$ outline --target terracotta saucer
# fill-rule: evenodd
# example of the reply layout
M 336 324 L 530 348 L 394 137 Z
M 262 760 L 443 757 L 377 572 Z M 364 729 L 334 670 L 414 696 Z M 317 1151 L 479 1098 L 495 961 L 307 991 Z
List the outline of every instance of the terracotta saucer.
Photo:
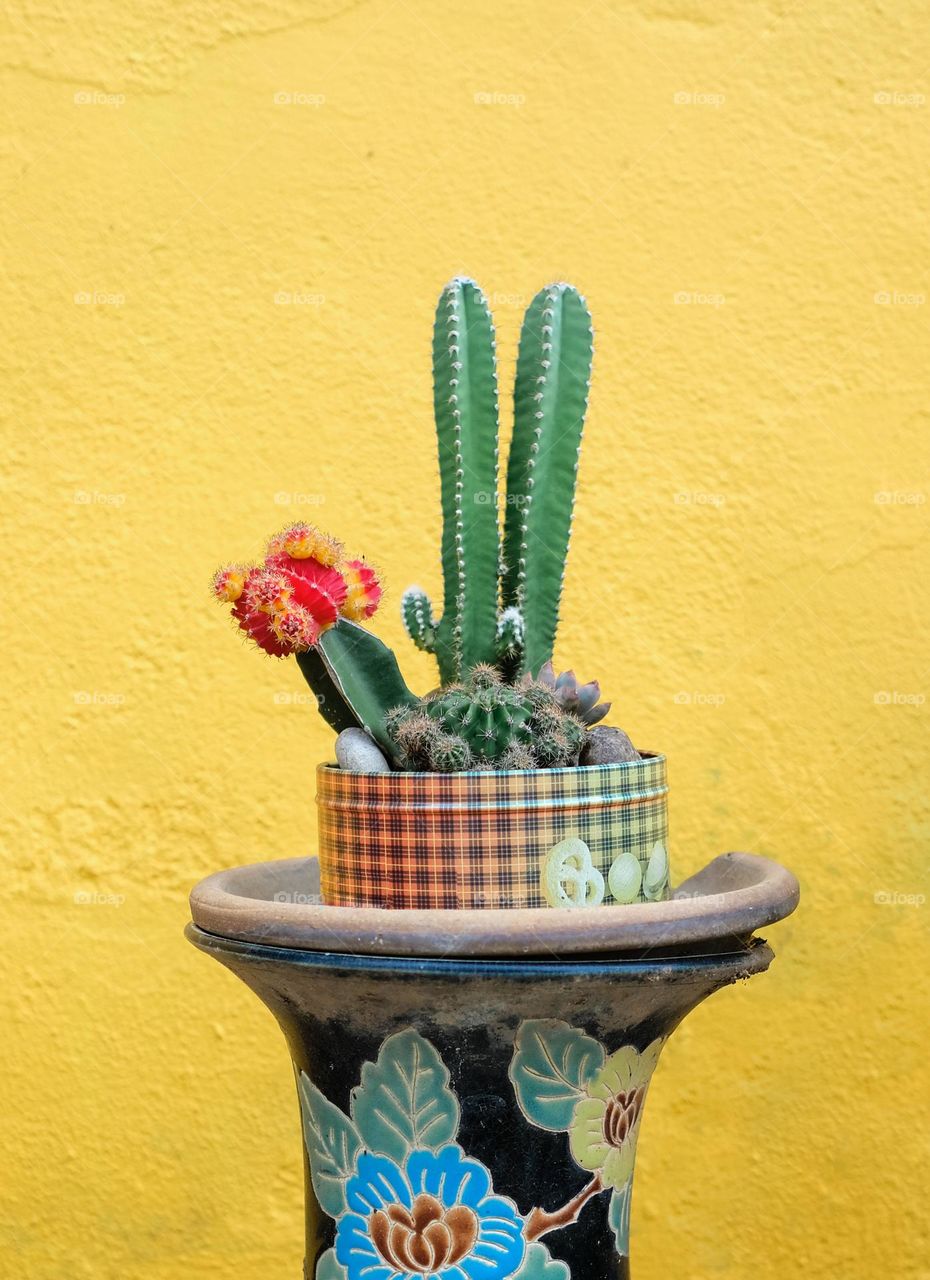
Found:
M 675 890 L 670 900 L 659 903 L 568 909 L 539 908 L 496 910 L 396 910 L 324 906 L 319 900 L 319 870 L 316 858 L 292 859 L 252 864 L 213 873 L 193 889 L 190 899 L 193 922 L 203 932 L 244 942 L 297 950 L 405 957 L 589 957 L 656 953 L 698 954 L 747 950 L 755 931 L 789 915 L 799 903 L 799 885 L 793 874 L 772 860 L 751 853 L 731 852 L 716 858 Z

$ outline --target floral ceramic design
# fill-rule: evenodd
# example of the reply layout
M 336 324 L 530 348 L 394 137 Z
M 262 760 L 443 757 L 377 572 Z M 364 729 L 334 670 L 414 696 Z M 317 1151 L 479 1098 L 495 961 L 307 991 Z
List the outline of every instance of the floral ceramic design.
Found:
M 479 1162 L 466 1158 L 460 1148 L 452 1144 L 438 1151 L 412 1150 L 402 1169 L 385 1157 L 365 1153 L 346 1189 L 348 1211 L 338 1222 L 335 1252 L 351 1280 L 393 1280 L 398 1276 L 441 1276 L 445 1280 L 501 1280 L 519 1273 L 526 1247 L 522 1219 L 512 1201 L 493 1195 L 490 1174 Z
M 302 1071 L 298 1083 L 312 1184 L 321 1209 L 335 1221 L 335 1245 L 317 1261 L 316 1280 L 572 1280 L 566 1263 L 553 1259 L 539 1237 L 575 1222 L 588 1200 L 609 1189 L 614 1191 L 607 1216 L 621 1254 L 627 1253 L 630 1186 L 643 1098 L 662 1043 L 656 1040 L 643 1054 L 627 1045 L 608 1057 L 601 1044 L 562 1021 L 534 1020 L 520 1024 L 509 1074 L 521 1111 L 529 1122 L 546 1130 L 567 1132 L 573 1159 L 595 1176 L 582 1193 L 569 1196 L 563 1210 L 522 1213 L 511 1199 L 494 1193 L 491 1171 L 457 1145 L 460 1111 L 447 1069 L 435 1047 L 411 1027 L 393 1035 L 383 1042 L 377 1060 L 366 1062 L 346 1113 L 329 1101 Z
M 586 1087 L 586 1095 L 575 1106 L 569 1133 L 570 1147 L 574 1159 L 584 1169 L 599 1172 L 604 1185 L 620 1191 L 632 1178 L 637 1140 L 646 1093 L 662 1047 L 662 1040 L 656 1040 L 642 1053 L 629 1046 L 624 1046 L 609 1057 L 604 1065 Z
M 517 1034 L 510 1075 L 521 1111 L 532 1124 L 547 1130 L 568 1132 L 571 1153 L 577 1164 L 595 1175 L 579 1198 L 582 1205 L 609 1188 L 613 1193 L 608 1216 L 621 1257 L 628 1254 L 630 1200 L 636 1147 L 647 1089 L 665 1039 L 656 1039 L 642 1052 L 627 1044 L 608 1056 L 602 1045 L 579 1029 L 559 1020 L 530 1020 L 522 1023 Z

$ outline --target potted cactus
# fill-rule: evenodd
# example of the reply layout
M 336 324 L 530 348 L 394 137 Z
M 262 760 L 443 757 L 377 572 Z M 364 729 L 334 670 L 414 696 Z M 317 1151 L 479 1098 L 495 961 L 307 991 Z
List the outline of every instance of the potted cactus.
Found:
M 440 686 L 418 697 L 407 687 L 393 653 L 365 625 L 381 602 L 378 574 L 365 560 L 348 558 L 337 540 L 307 525 L 294 525 L 274 537 L 260 566 L 223 568 L 213 586 L 245 632 L 273 656 L 294 654 L 322 712 L 337 733 L 337 766 L 325 762 L 318 769 L 319 845 L 323 900 L 332 905 L 440 908 L 563 906 L 662 901 L 669 892 L 665 758 L 635 749 L 624 732 L 598 724 L 608 712 L 596 681 L 580 685 L 571 671 L 556 675 L 552 665 L 592 362 L 592 325 L 584 298 L 569 284 L 548 285 L 533 298 L 523 322 L 515 381 L 513 433 L 506 476 L 503 528 L 498 517 L 499 417 L 494 326 L 486 298 L 473 281 L 455 278 L 439 296 L 433 335 L 434 402 L 442 496 L 443 611 L 438 622 L 426 592 L 411 586 L 400 601 L 404 624 L 415 645 L 436 657 Z
M 300 523 L 273 537 L 260 564 L 220 569 L 213 588 L 245 633 L 270 655 L 295 657 L 336 737 L 335 760 L 318 766 L 319 858 L 267 862 L 217 873 L 193 889 L 190 939 L 247 983 L 277 1017 L 293 1057 L 303 1127 L 306 1198 L 305 1280 L 628 1280 L 632 1176 L 647 1090 L 665 1043 L 683 1017 L 717 989 L 766 969 L 772 953 L 754 931 L 794 910 L 798 883 L 778 865 L 749 854 L 725 854 L 670 894 L 664 756 L 635 749 L 623 731 L 605 726 L 599 686 L 552 667 L 592 354 L 592 327 L 584 300 L 570 285 L 550 285 L 534 298 L 523 321 L 502 529 L 498 520 L 498 406 L 493 325 L 485 298 L 473 282 L 456 278 L 440 295 L 432 348 L 442 496 L 444 603 L 440 620 L 422 589 L 411 587 L 400 602 L 407 632 L 438 664 L 439 685 L 421 695 L 408 688 L 394 655 L 368 626 L 382 599 L 378 573 L 329 535 Z

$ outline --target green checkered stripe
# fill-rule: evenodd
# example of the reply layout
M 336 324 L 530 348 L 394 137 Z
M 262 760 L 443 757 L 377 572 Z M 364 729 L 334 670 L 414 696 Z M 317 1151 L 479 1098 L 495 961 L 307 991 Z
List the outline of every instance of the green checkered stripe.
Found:
M 629 763 L 564 769 L 443 774 L 399 773 L 361 774 L 321 765 L 318 772 L 319 853 L 322 897 L 328 905 L 404 908 L 511 908 L 547 906 L 541 887 L 541 865 L 552 847 L 568 837 L 578 837 L 589 846 L 593 863 L 606 878 L 611 865 L 621 853 L 633 852 L 644 870 L 655 843 L 668 841 L 666 759 L 657 755 Z

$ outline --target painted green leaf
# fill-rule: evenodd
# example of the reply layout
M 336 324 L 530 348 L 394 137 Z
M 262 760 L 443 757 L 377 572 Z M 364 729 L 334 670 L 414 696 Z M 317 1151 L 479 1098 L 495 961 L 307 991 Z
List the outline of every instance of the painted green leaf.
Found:
M 543 1244 L 537 1242 L 529 1245 L 521 1268 L 515 1275 L 514 1280 L 571 1280 L 571 1273 L 566 1263 L 551 1258 L 547 1249 Z
M 563 1131 L 569 1129 L 576 1104 L 584 1095 L 586 1086 L 605 1063 L 605 1052 L 602 1046 L 583 1032 L 562 1021 L 544 1019 L 523 1021 L 519 1029 L 509 1073 L 520 1106 L 527 1118 L 538 1127 L 553 1131 Z
M 632 1192 L 632 1178 L 623 1188 L 614 1191 L 611 1198 L 609 1210 L 609 1222 L 615 1233 L 617 1250 L 621 1257 L 627 1257 L 629 1253 L 629 1245 L 630 1223 Z
M 352 1092 L 351 1115 L 368 1150 L 386 1155 L 402 1164 L 411 1148 L 437 1149 L 456 1138 L 460 1114 L 458 1101 L 449 1087 L 449 1073 L 436 1049 L 413 1029 L 409 1028 L 390 1037 L 383 1043 L 377 1062 L 366 1062 L 362 1069 L 360 1085 Z
M 346 1211 L 345 1181 L 355 1170 L 356 1162 L 362 1143 L 354 1124 L 342 1111 L 328 1100 L 302 1071 L 298 1083 L 303 1121 L 304 1136 L 308 1154 L 314 1191 L 323 1210 L 334 1219 Z
M 337 1261 L 334 1249 L 330 1249 L 319 1258 L 316 1267 L 315 1276 L 316 1280 L 347 1280 L 347 1273 L 344 1267 Z

